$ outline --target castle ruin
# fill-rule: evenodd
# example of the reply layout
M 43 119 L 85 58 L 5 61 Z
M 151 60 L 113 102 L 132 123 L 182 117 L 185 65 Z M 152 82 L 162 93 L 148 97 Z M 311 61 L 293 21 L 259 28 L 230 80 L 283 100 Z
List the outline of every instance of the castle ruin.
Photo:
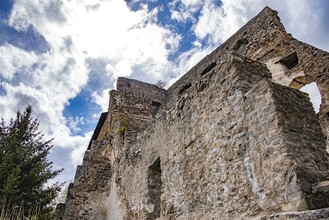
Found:
M 110 99 L 108 112 L 102 114 L 88 148 L 85 153 L 82 165 L 77 167 L 74 183 L 70 184 L 66 203 L 59 205 L 57 219 L 119 220 L 148 219 L 318 219 L 329 218 L 329 155 L 326 150 L 329 146 L 329 53 L 310 46 L 295 39 L 286 32 L 276 12 L 267 7 L 218 48 L 203 59 L 167 90 L 162 89 L 150 84 L 131 79 L 119 78 L 117 84 L 117 90 L 110 91 Z M 308 95 L 297 89 L 314 81 L 323 97 L 319 113 L 315 113 Z

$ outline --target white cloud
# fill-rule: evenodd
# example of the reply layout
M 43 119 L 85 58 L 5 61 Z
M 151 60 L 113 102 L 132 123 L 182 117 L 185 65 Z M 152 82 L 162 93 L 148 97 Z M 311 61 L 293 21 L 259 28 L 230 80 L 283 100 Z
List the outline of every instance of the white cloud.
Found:
M 181 54 L 178 59 L 179 61 L 177 68 L 176 67 L 175 71 L 177 74 L 170 79 L 167 85 L 167 86 L 171 86 L 174 83 L 189 70 L 194 66 L 203 58 L 211 52 L 215 48 L 211 47 L 201 48 L 197 47 Z
M 190 20 L 194 22 L 196 21 L 196 19 L 194 15 L 201 7 L 203 3 L 203 1 L 199 0 L 186 0 L 178 1 L 180 0 L 175 0 L 170 3 L 169 2 L 169 6 L 171 14 L 171 19 L 176 20 L 183 23 L 187 21 L 188 20 Z
M 203 2 L 202 1 L 198 0 L 182 0 L 182 3 L 186 6 L 192 6 L 199 5 Z
M 27 52 L 21 49 L 15 47 L 9 44 L 4 44 L 6 45 L 0 46 L 0 54 L 3 56 L 0 56 L 0 76 L 1 76 L 6 80 L 12 80 L 15 75 L 16 71 L 24 71 L 24 70 L 29 68 L 34 64 L 37 62 L 37 55 L 33 52 Z
M 262 8 L 261 4 L 259 0 L 223 0 L 221 5 L 215 4 L 214 0 L 205 0 L 201 11 L 201 15 L 195 25 L 194 30 L 196 36 L 200 39 L 204 39 L 209 36 L 208 43 L 211 43 L 217 45 L 224 42 L 227 39 L 233 34 L 252 17 L 256 15 Z
M 76 147 L 72 150 L 70 154 L 70 158 L 72 159 L 72 164 L 75 166 L 82 163 L 82 159 L 85 151 L 86 151 L 88 144 L 92 135 L 93 131 L 92 131 L 85 133 L 83 137 L 78 137 L 78 139 L 76 141 Z
M 96 10 L 87 12 L 82 4 L 75 4 L 71 6 L 70 15 L 71 26 L 74 27 L 76 34 L 71 34 L 75 43 L 78 48 L 87 53 L 90 58 L 103 58 L 105 57 L 111 61 L 110 63 L 112 67 L 114 77 L 123 76 L 128 76 L 132 74 L 132 69 L 137 65 L 144 65 L 148 60 L 152 60 L 160 65 L 167 61 L 167 58 L 170 53 L 178 48 L 179 36 L 177 36 L 165 28 L 155 24 L 157 9 L 150 11 L 145 8 L 136 12 L 130 11 L 124 1 L 99 1 L 100 7 Z
M 106 88 L 106 90 L 101 91 L 101 93 L 93 92 L 92 94 L 94 104 L 95 103 L 102 107 L 102 112 L 106 112 L 108 111 L 109 103 L 109 93 L 107 92 L 109 92 Z M 97 117 L 99 117 L 98 115 Z
M 77 117 L 68 117 L 67 122 L 67 124 L 70 129 L 73 133 L 77 133 L 78 132 L 82 130 L 80 129 L 82 128 L 78 127 L 84 124 L 84 117 L 79 117 L 75 116 Z
M 14 27 L 16 28 L 14 29 L 21 31 L 25 31 L 28 27 L 30 25 L 29 20 L 31 17 L 25 7 L 20 7 L 20 5 L 18 4 L 14 4 L 13 7 L 10 19 L 9 20 L 9 24 Z

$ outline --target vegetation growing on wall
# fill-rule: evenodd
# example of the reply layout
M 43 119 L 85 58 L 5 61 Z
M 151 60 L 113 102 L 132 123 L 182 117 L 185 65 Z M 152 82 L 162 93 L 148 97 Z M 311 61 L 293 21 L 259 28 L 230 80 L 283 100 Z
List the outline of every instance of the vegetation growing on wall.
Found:
M 125 132 L 129 124 L 129 122 L 128 118 L 125 118 L 122 124 L 119 129 L 119 133 L 121 133 L 121 134 Z
M 124 134 L 124 133 L 126 130 L 129 124 L 129 120 L 128 117 L 122 114 L 119 114 L 118 117 L 119 128 L 117 133 L 120 134 Z

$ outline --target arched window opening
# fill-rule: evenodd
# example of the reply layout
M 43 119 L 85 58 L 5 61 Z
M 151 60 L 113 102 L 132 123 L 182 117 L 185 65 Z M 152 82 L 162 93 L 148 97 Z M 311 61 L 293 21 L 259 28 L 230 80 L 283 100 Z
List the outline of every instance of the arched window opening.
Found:
M 316 83 L 314 82 L 311 83 L 306 85 L 301 88 L 300 90 L 304 92 L 309 94 L 310 98 L 314 108 L 315 112 L 318 113 L 320 109 L 321 101 L 321 95 L 318 88 Z
M 320 108 L 321 102 L 321 95 L 317 85 L 315 82 L 315 79 L 311 76 L 300 76 L 293 79 L 294 80 L 290 83 L 290 87 L 297 89 L 300 89 L 301 91 L 306 93 L 309 94 L 311 102 L 312 102 L 315 112 L 318 113 Z
M 306 85 L 311 83 L 315 81 L 313 77 L 309 76 L 300 76 L 293 79 L 294 80 L 290 83 L 290 87 L 297 89 L 299 89 L 305 86 Z

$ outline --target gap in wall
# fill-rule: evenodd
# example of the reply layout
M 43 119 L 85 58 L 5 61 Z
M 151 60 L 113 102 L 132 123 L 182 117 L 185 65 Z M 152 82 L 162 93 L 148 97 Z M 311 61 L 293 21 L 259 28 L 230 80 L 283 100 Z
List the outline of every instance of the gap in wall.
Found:
M 320 108 L 321 100 L 321 95 L 318 88 L 316 83 L 314 82 L 311 83 L 306 85 L 299 89 L 302 91 L 309 94 L 311 101 L 313 105 L 313 107 L 316 113 L 318 113 Z
M 148 203 L 154 205 L 153 212 L 148 214 L 147 218 L 148 220 L 155 219 L 160 217 L 161 209 L 160 204 L 162 187 L 161 174 L 161 168 L 160 164 L 161 164 L 160 158 L 158 158 L 148 169 Z

